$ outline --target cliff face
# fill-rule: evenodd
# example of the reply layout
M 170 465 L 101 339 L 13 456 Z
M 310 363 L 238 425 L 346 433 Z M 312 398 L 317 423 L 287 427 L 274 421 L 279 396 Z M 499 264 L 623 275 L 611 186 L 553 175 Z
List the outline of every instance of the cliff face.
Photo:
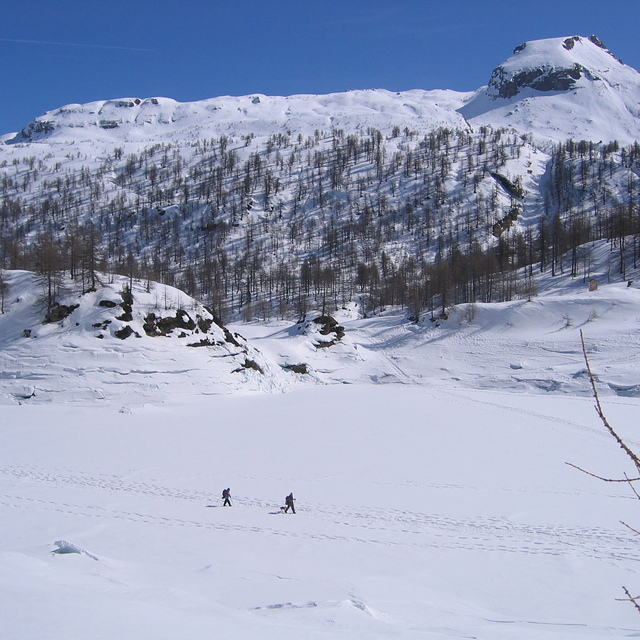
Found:
M 558 69 L 547 67 L 526 70 L 510 75 L 501 65 L 493 71 L 489 84 L 490 89 L 498 98 L 511 98 L 517 95 L 526 86 L 542 92 L 555 91 L 566 91 L 575 87 L 576 81 L 580 79 L 585 70 L 580 64 L 576 63 L 570 67 Z

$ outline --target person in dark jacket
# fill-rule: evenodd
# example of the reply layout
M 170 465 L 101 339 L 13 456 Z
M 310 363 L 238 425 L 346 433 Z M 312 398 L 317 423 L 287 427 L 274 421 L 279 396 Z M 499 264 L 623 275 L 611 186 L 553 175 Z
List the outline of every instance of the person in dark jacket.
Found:
M 232 506 L 230 500 L 230 490 L 229 488 L 222 490 L 222 497 L 224 501 L 222 506 Z
M 295 514 L 294 500 L 293 493 L 290 493 L 285 499 L 285 503 L 286 505 L 284 511 L 286 514 L 291 507 L 291 509 L 292 513 Z

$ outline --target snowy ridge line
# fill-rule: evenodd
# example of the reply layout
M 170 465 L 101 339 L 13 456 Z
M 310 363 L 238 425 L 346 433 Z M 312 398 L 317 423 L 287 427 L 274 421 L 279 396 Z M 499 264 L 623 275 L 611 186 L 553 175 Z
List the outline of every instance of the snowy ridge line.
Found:
M 488 85 L 466 92 L 447 90 L 413 90 L 394 92 L 383 89 L 358 90 L 320 95 L 269 96 L 257 93 L 241 96 L 219 96 L 198 101 L 181 103 L 166 97 L 128 97 L 65 105 L 36 118 L 15 135 L 5 134 L 1 139 L 7 146 L 36 142 L 106 144 L 118 141 L 136 143 L 160 139 L 189 141 L 219 135 L 307 135 L 332 127 L 352 133 L 375 127 L 386 132 L 407 127 L 427 131 L 440 127 L 465 130 L 498 125 L 512 128 L 521 134 L 530 133 L 545 141 L 570 138 L 595 140 L 635 140 L 638 134 L 638 71 L 621 62 L 596 36 L 569 36 L 529 41 L 515 48 L 513 55 L 492 71 Z

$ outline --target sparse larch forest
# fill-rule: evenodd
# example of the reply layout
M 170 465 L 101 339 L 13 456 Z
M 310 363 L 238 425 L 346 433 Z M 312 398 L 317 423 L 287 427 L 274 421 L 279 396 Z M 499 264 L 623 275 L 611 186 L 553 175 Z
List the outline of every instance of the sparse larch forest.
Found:
M 0 267 L 35 270 L 47 277 L 55 297 L 56 275 L 65 271 L 91 289 L 98 272 L 114 272 L 176 286 L 211 306 L 222 320 L 234 315 L 246 319 L 302 315 L 311 307 L 327 312 L 357 298 L 367 315 L 392 304 L 406 307 L 413 316 L 444 314 L 449 305 L 464 302 L 494 302 L 535 295 L 534 271 L 590 277 L 589 241 L 606 239 L 611 243 L 613 271 L 621 278 L 640 258 L 640 144 L 622 148 L 618 143 L 567 142 L 536 147 L 530 138 L 507 130 L 482 127 L 477 132 L 440 128 L 425 135 L 397 127 L 387 135 L 374 128 L 352 134 L 337 129 L 308 136 L 282 133 L 260 138 L 251 135 L 154 144 L 128 152 L 117 146 L 106 157 L 66 151 L 64 145 L 46 145 L 46 154 L 26 155 L 38 145 L 17 144 L 13 159 L 0 162 Z

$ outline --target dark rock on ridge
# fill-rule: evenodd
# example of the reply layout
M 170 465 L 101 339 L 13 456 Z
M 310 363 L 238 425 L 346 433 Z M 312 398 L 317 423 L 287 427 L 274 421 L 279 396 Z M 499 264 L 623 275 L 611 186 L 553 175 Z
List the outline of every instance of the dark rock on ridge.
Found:
M 489 86 L 498 98 L 511 98 L 517 95 L 523 88 L 528 87 L 544 92 L 557 91 L 567 91 L 574 87 L 577 80 L 581 78 L 586 69 L 576 62 L 572 67 L 556 69 L 549 67 L 543 67 L 522 71 L 510 77 L 502 66 L 497 67 L 493 72 L 489 82 Z

